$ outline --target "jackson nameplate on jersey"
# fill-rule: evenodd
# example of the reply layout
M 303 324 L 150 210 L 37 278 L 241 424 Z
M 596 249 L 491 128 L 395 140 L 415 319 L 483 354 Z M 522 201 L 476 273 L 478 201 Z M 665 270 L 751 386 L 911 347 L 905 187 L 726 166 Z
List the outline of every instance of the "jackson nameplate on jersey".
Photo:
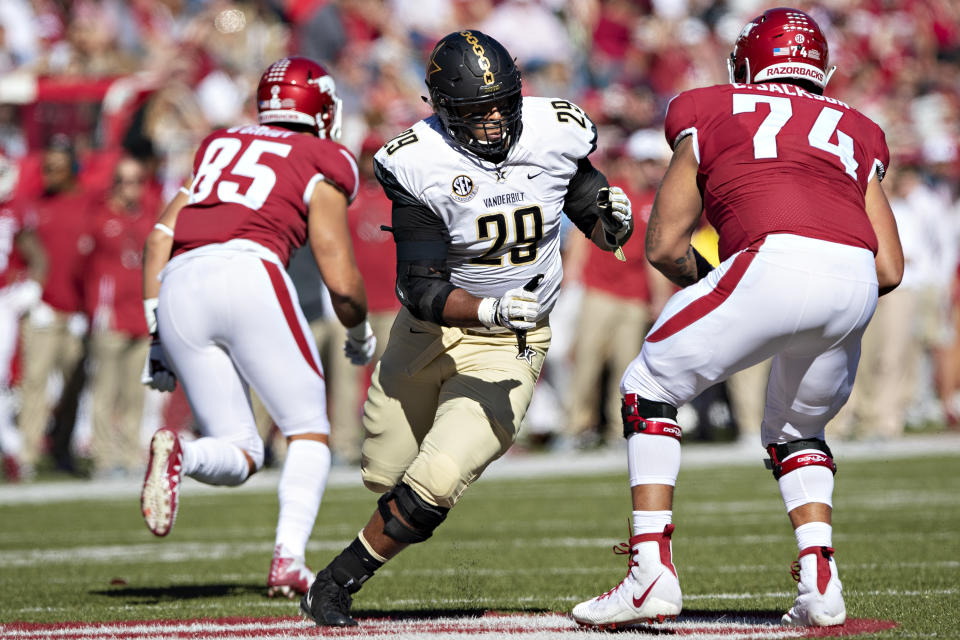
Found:
M 502 163 L 495 165 L 461 149 L 444 131 L 436 116 L 422 120 L 384 145 L 375 156 L 382 183 L 391 199 L 413 199 L 440 217 L 449 234 L 448 259 L 452 283 L 479 297 L 499 297 L 510 289 L 523 286 L 539 273 L 546 275 L 537 292 L 542 305 L 538 320 L 546 318 L 556 301 L 563 274 L 559 249 L 562 211 L 569 181 L 577 171 L 577 162 L 596 149 L 596 127 L 579 107 L 566 100 L 525 96 L 522 106 L 522 133 Z

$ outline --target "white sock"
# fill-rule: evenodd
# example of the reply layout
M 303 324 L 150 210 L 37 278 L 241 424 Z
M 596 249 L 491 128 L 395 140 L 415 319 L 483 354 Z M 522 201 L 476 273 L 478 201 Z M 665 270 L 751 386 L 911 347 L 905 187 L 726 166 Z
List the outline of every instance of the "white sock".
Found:
M 181 439 L 183 454 L 182 473 L 204 483 L 213 485 L 234 486 L 242 484 L 249 475 L 249 467 L 247 459 L 240 448 L 227 441 L 211 437 L 206 437 L 191 441 Z
M 628 466 L 631 486 L 642 484 L 661 484 L 675 486 L 676 480 L 680 467 L 681 449 L 680 442 L 672 437 L 657 435 L 641 434 L 632 434 L 628 439 Z
M 832 526 L 825 522 L 812 522 L 801 525 L 795 529 L 795 534 L 799 550 L 803 550 L 810 547 L 822 547 L 820 546 L 832 547 Z
M 821 466 L 809 465 L 800 467 L 779 477 L 778 484 L 787 512 L 809 503 L 822 503 L 832 507 L 832 494 L 834 486 L 834 479 L 833 474 L 828 468 Z
M 306 544 L 312 531 L 328 477 L 331 461 L 330 451 L 326 444 L 313 440 L 296 439 L 291 441 L 288 447 L 278 488 L 279 506 L 279 513 L 275 544 L 282 544 L 295 556 L 304 558 Z
M 662 533 L 665 527 L 672 523 L 672 511 L 667 510 L 665 511 L 633 511 L 633 532 L 634 536 L 653 533 Z

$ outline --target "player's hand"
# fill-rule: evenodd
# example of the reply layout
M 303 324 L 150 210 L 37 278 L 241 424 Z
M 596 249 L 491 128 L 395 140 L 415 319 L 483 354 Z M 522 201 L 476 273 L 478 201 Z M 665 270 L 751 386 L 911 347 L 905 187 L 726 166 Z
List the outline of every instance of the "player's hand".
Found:
M 377 342 L 371 326 L 367 320 L 358 325 L 347 329 L 347 339 L 344 348 L 344 352 L 352 364 L 360 366 L 368 364 L 372 359 L 376 349 Z
M 141 377 L 141 383 L 153 389 L 166 392 L 172 392 L 176 387 L 176 376 L 167 362 L 162 346 L 158 337 L 154 335 Z
M 630 201 L 622 188 L 615 186 L 601 188 L 597 198 L 601 208 L 601 222 L 607 235 L 615 240 L 615 244 L 619 246 L 632 230 L 633 226 L 632 210 Z
M 497 301 L 495 320 L 498 325 L 513 330 L 526 330 L 533 329 L 540 310 L 540 305 L 536 292 L 517 287 L 508 291 Z

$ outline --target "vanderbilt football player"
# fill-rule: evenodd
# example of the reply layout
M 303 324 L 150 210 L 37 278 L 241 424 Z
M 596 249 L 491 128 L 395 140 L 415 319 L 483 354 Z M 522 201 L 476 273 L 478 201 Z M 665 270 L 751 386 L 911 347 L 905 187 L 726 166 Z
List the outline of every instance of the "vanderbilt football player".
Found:
M 521 96 L 521 74 L 507 50 L 494 39 L 478 31 L 463 30 L 440 39 L 428 60 L 425 80 L 434 114 L 388 141 L 375 156 L 376 175 L 393 203 L 392 232 L 397 248 L 397 295 L 403 305 L 374 375 L 364 408 L 363 483 L 382 495 L 368 523 L 348 547 L 322 570 L 301 603 L 301 610 L 319 625 L 355 626 L 349 612 L 351 597 L 383 564 L 407 546 L 428 539 L 471 483 L 512 445 L 525 414 L 550 341 L 549 314 L 556 301 L 562 277 L 560 249 L 562 212 L 601 248 L 614 252 L 628 240 L 633 229 L 630 202 L 621 188 L 612 187 L 587 157 L 596 149 L 597 129 L 580 107 L 566 100 Z

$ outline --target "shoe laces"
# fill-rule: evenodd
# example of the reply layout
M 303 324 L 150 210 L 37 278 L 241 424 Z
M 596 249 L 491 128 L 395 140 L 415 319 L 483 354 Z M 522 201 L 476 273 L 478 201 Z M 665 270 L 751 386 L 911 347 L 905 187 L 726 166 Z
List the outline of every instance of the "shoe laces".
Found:
M 800 556 L 790 564 L 790 572 L 793 579 L 799 583 L 801 580 L 801 575 Z M 834 550 L 832 547 L 820 546 L 816 552 L 829 559 L 834 554 Z M 807 550 L 807 554 L 812 553 Z M 801 556 L 805 554 L 801 551 Z
M 352 603 L 352 598 L 348 590 L 337 583 L 331 578 L 324 586 L 320 594 L 320 599 L 328 605 L 332 605 L 341 613 L 346 615 Z
M 350 617 L 349 613 L 352 602 L 352 598 L 348 590 L 335 584 L 324 593 L 322 599 L 328 607 L 333 609 L 338 613 L 346 617 Z
M 628 567 L 627 576 L 617 585 L 601 595 L 596 599 L 601 600 L 609 597 L 619 589 L 630 575 L 633 567 L 638 566 L 633 549 L 630 547 L 629 542 L 622 542 L 613 546 L 612 550 L 615 555 L 628 555 Z
M 794 580 L 799 583 L 801 579 L 800 570 L 801 570 L 799 560 L 794 560 L 790 565 L 790 569 L 791 575 Z

